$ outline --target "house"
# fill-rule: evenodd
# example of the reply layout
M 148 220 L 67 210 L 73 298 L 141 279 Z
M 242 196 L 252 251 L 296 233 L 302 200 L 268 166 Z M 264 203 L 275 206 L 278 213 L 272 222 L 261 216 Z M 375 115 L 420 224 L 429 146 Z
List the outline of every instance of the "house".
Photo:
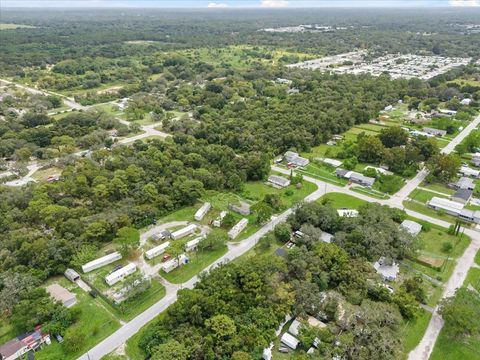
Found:
M 200 221 L 203 219 L 203 218 L 211 208 L 211 204 L 208 202 L 206 202 L 198 209 L 194 216 L 195 220 Z
M 156 241 L 162 241 L 171 237 L 171 232 L 168 230 L 163 230 L 158 233 L 154 233 L 152 236 L 152 239 Z
M 393 175 L 393 172 L 389 171 L 388 170 L 388 166 L 386 170 L 384 167 L 383 167 L 366 166 L 364 170 L 373 169 L 378 173 L 379 173 L 383 175 Z
M 76 304 L 77 300 L 75 294 L 69 291 L 60 285 L 55 283 L 50 285 L 46 287 L 46 290 L 55 301 L 59 302 L 64 306 L 68 308 Z
M 189 263 L 189 258 L 184 254 L 182 254 L 177 257 L 172 259 L 162 264 L 162 269 L 167 273 L 168 273 L 180 266 Z
M 444 130 L 443 130 L 432 128 L 425 127 L 424 129 L 423 127 L 423 132 L 424 132 L 431 135 L 438 137 L 442 137 L 446 135 L 448 133 Z
M 187 252 L 196 251 L 196 249 L 198 245 L 205 237 L 206 236 L 200 236 L 190 241 L 185 244 L 185 251 Z
M 228 233 L 228 235 L 232 240 L 236 238 L 240 233 L 242 231 L 243 231 L 248 224 L 248 219 L 246 218 L 242 218 L 236 225 L 232 227 Z
M 367 177 L 361 174 L 356 172 L 338 168 L 337 170 L 336 168 L 336 175 L 337 177 L 341 177 L 349 180 L 354 183 L 365 186 L 370 187 L 374 184 L 376 179 L 371 177 Z
M 473 190 L 465 189 L 459 189 L 451 196 L 451 200 L 459 203 L 466 204 L 471 200 L 473 194 Z
M 476 170 L 473 169 L 467 166 L 461 166 L 459 172 L 461 175 L 471 177 L 478 178 L 480 174 L 480 171 Z
M 111 286 L 118 282 L 122 280 L 129 275 L 133 274 L 136 270 L 137 268 L 135 264 L 134 263 L 130 263 L 111 273 L 105 277 L 105 280 L 108 285 Z
M 422 225 L 416 222 L 409 220 L 404 220 L 401 224 L 400 226 L 407 232 L 414 237 L 418 236 L 422 229 Z
M 479 210 L 475 210 L 463 209 L 459 215 L 458 216 L 460 219 L 475 223 L 480 224 L 480 212 Z
M 454 186 L 457 189 L 463 189 L 474 190 L 475 186 L 475 185 L 474 181 L 470 178 L 466 177 L 461 177 Z
M 440 114 L 448 116 L 455 116 L 457 113 L 457 111 L 446 109 L 440 109 L 438 110 Z
M 0 359 L 5 360 L 9 360 L 24 359 L 24 355 L 30 351 L 36 351 L 41 348 L 44 343 L 50 346 L 51 342 L 49 334 L 45 334 L 41 332 L 41 327 L 37 327 L 33 332 L 30 332 L 17 337 L 0 346 Z
M 326 164 L 336 168 L 342 165 L 342 162 L 338 160 L 328 158 L 319 159 L 319 160 Z
M 145 257 L 148 259 L 153 259 L 153 258 L 162 254 L 163 254 L 170 244 L 170 242 L 168 241 L 145 252 Z
M 447 214 L 455 216 L 459 216 L 459 215 L 462 211 L 464 207 L 464 205 L 463 204 L 446 199 L 437 197 L 433 197 L 430 201 L 427 202 L 427 205 L 435 210 L 442 210 L 446 212 Z
M 241 201 L 240 200 L 239 204 L 229 204 L 229 208 L 233 211 L 238 213 L 244 216 L 250 215 L 250 206 L 248 203 Z
M 477 153 L 472 154 L 472 158 L 471 160 L 474 165 L 478 167 L 480 167 L 480 153 L 477 152 Z
M 289 333 L 295 336 L 299 336 L 298 335 L 300 331 L 301 322 L 299 320 L 295 319 L 294 319 L 291 324 L 288 330 Z
M 102 267 L 109 264 L 121 259 L 122 255 L 118 252 L 114 252 L 112 253 L 107 255 L 89 262 L 86 264 L 82 265 L 82 271 L 85 273 L 89 272 Z
M 284 177 L 275 175 L 270 175 L 268 179 L 268 182 L 279 188 L 284 188 L 290 185 L 290 180 Z
M 357 210 L 353 209 L 341 209 L 337 210 L 337 212 L 340 217 L 358 217 L 359 214 Z
M 411 132 L 410 130 L 410 135 L 415 137 L 422 136 L 429 137 L 433 137 L 434 135 L 427 133 L 423 131 L 416 130 L 412 130 Z
M 227 212 L 226 211 L 222 211 L 217 218 L 213 222 L 213 226 L 216 227 L 220 227 L 224 218 L 227 214 Z
M 373 266 L 377 273 L 382 276 L 383 279 L 387 281 L 395 281 L 399 272 L 399 267 L 397 263 L 393 262 L 390 264 L 387 262 L 385 258 L 381 257 Z
M 75 282 L 80 279 L 80 275 L 74 270 L 70 268 L 68 268 L 64 273 L 65 277 L 69 280 L 73 282 Z
M 461 105 L 467 105 L 467 106 L 471 104 L 472 100 L 473 99 L 467 98 L 463 99 L 460 102 Z
M 304 167 L 308 165 L 309 164 L 309 160 L 300 156 L 298 153 L 291 151 L 287 151 L 284 155 L 284 160 L 290 165 L 292 165 L 296 167 Z
M 197 228 L 197 225 L 193 224 L 189 224 L 189 225 L 172 233 L 171 232 L 171 237 L 173 240 L 177 240 L 182 238 L 195 232 Z
M 299 343 L 299 340 L 295 337 L 286 332 L 282 335 L 281 340 L 281 342 L 287 346 L 292 349 L 296 349 Z

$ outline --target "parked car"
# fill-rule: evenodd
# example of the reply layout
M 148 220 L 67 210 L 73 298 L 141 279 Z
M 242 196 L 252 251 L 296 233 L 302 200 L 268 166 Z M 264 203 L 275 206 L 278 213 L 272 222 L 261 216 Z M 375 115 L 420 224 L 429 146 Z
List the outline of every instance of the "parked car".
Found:
M 162 259 L 162 262 L 165 262 L 171 259 L 171 255 L 169 254 L 165 254 Z

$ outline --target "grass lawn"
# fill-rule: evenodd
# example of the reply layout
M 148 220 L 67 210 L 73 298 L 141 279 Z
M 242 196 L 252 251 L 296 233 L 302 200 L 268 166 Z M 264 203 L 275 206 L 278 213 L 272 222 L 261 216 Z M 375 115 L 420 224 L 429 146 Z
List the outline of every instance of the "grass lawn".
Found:
M 0 320 L 0 344 L 3 344 L 7 342 L 13 338 L 18 335 L 14 330 L 12 326 L 5 320 L 1 319 L 3 320 Z
M 478 268 L 470 268 L 464 283 L 464 286 L 471 286 L 480 293 L 480 269 Z
M 455 219 L 454 217 L 447 214 L 443 214 L 438 212 L 433 209 L 430 208 L 425 205 L 421 204 L 411 201 L 403 201 L 403 204 L 405 208 L 428 216 L 454 224 L 455 223 Z
M 480 251 L 478 252 L 477 253 L 475 259 L 476 264 L 480 265 Z
M 190 279 L 227 252 L 228 248 L 226 246 L 222 248 L 214 251 L 208 251 L 204 252 L 200 251 L 193 253 L 189 254 L 190 262 L 187 264 L 176 269 L 169 273 L 165 273 L 162 269 L 160 272 L 160 275 L 170 282 L 176 284 L 180 284 Z
M 0 23 L 0 30 L 11 30 L 21 28 L 35 28 L 34 26 L 18 24 L 4 23 Z
M 431 313 L 421 308 L 419 317 L 414 321 L 407 321 L 404 326 L 402 330 L 403 338 L 403 346 L 405 358 L 407 358 L 409 352 L 413 350 L 417 346 L 421 340 L 427 328 L 432 315 Z
M 357 209 L 368 202 L 346 194 L 340 193 L 327 193 L 318 200 L 316 201 L 322 202 L 326 199 L 333 208 L 338 209 L 344 208 L 351 209 Z
M 445 196 L 439 194 L 424 190 L 418 189 L 414 189 L 409 195 L 410 198 L 414 200 L 419 201 L 426 204 L 429 201 L 434 197 L 447 198 L 449 197 Z
M 455 190 L 447 187 L 443 184 L 439 183 L 425 183 L 425 182 L 421 184 L 421 187 L 431 190 L 443 193 L 449 195 L 453 195 L 455 192 Z
M 335 175 L 335 170 L 329 167 L 321 165 L 315 163 L 311 163 L 304 169 L 297 170 L 303 174 L 309 176 L 340 186 L 345 186 L 349 182 L 345 179 L 339 178 Z
M 360 186 L 355 186 L 351 187 L 351 190 L 356 192 L 370 196 L 377 199 L 388 199 L 389 197 L 390 196 L 386 194 L 372 189 Z
M 82 344 L 78 351 L 70 353 L 65 350 L 63 345 L 52 339 L 52 345 L 46 346 L 40 351 L 36 353 L 36 359 L 43 360 L 53 360 L 60 359 L 64 360 L 75 359 L 80 355 L 108 336 L 120 327 L 120 323 L 105 307 L 99 298 L 93 299 L 89 295 L 79 288 L 72 290 L 76 293 L 78 302 L 75 306 L 79 308 L 81 312 L 79 320 L 72 326 L 80 331 L 84 336 Z M 67 279 L 60 279 L 60 284 L 64 285 Z

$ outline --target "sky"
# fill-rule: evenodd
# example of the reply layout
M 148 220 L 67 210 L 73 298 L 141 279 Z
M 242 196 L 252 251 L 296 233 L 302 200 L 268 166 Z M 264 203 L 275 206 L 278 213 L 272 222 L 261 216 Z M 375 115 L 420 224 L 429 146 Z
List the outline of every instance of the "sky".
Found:
M 430 7 L 480 7 L 480 0 L 0 0 L 2 7 L 22 7 L 26 8 L 35 7 L 43 8 L 47 7 L 51 8 L 55 7 L 84 8 L 194 8 L 217 9 L 242 8 L 299 8 L 322 7 L 421 7 L 425 8 Z

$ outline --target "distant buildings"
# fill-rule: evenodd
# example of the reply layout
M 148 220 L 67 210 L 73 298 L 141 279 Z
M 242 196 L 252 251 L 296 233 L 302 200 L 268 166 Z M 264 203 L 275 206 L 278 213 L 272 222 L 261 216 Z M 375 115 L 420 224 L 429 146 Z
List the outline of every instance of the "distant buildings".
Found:
M 77 302 L 76 295 L 58 284 L 52 284 L 48 286 L 47 285 L 46 290 L 55 301 L 59 302 L 64 306 L 68 308 L 76 304 Z
M 115 252 L 94 260 L 86 264 L 82 265 L 82 271 L 85 273 L 89 272 L 102 267 L 109 264 L 121 259 L 122 255 L 118 252 Z
M 276 175 L 270 175 L 268 179 L 268 182 L 279 188 L 284 188 L 290 185 L 290 180 L 284 177 Z
M 300 156 L 298 153 L 291 151 L 287 151 L 284 155 L 284 160 L 290 165 L 297 167 L 304 167 L 308 165 L 309 164 L 309 160 Z

